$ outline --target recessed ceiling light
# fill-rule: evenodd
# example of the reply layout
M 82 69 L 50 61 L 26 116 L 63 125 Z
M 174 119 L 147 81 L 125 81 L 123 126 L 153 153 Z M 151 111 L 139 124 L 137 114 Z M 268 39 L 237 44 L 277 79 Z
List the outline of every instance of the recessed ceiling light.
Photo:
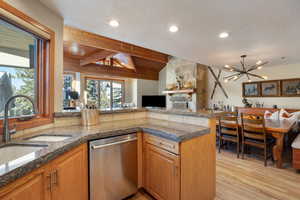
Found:
M 177 32 L 178 31 L 178 27 L 174 25 L 173 25 L 169 27 L 169 31 L 173 33 Z
M 269 78 L 266 76 L 262 76 L 263 79 L 266 80 Z
M 74 42 L 74 43 L 71 44 L 70 49 L 71 53 L 74 55 L 75 55 L 79 52 L 80 48 L 79 50 L 79 45 L 78 44 Z
M 260 66 L 256 69 L 260 69 L 259 70 L 263 68 L 264 67 Z
M 229 33 L 225 32 L 223 32 L 219 34 L 219 38 L 227 38 L 229 35 Z
M 110 26 L 114 27 L 114 28 L 119 26 L 119 22 L 116 20 L 111 20 L 109 23 Z
M 230 68 L 230 66 L 228 65 L 223 66 L 226 68 Z

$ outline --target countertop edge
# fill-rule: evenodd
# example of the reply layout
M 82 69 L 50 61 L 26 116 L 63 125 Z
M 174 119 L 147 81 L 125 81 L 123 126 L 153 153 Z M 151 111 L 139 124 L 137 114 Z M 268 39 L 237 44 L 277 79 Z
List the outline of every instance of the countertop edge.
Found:
M 150 112 L 159 113 L 163 114 L 178 115 L 182 116 L 197 117 L 207 118 L 208 119 L 213 118 L 217 115 L 215 113 L 211 113 L 197 112 L 190 112 L 180 111 L 172 110 L 156 109 L 147 109 L 149 113 Z
M 142 108 L 138 108 L 136 109 L 126 109 L 110 111 L 99 111 L 99 115 L 112 114 L 130 113 L 139 112 L 147 112 L 147 109 Z M 66 111 L 62 112 L 56 112 L 52 115 L 56 118 L 73 117 L 81 117 L 81 112 L 79 111 Z

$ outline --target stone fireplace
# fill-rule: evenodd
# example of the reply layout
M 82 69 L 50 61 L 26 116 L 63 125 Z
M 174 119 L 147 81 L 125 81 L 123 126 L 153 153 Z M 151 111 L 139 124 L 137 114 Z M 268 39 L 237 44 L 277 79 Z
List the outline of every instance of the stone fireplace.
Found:
M 172 57 L 169 61 L 162 74 L 160 74 L 160 79 L 165 77 L 165 89 L 177 83 L 176 77 L 179 75 L 181 76 L 184 83 L 189 83 L 192 92 L 186 91 L 188 92 L 182 92 L 176 93 L 177 89 L 174 90 L 174 93 L 167 94 L 167 109 L 172 109 L 186 111 L 192 111 L 194 112 L 198 110 L 203 109 L 207 107 L 207 90 L 206 92 L 207 84 L 207 66 L 185 60 L 174 57 Z

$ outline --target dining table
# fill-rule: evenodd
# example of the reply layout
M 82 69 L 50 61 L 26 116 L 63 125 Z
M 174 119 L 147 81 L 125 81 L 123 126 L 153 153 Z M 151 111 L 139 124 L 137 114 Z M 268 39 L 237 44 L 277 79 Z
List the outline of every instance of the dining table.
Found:
M 290 131 L 297 125 L 297 121 L 289 120 L 283 120 L 277 119 L 279 120 L 269 119 L 265 119 L 265 126 L 267 134 L 271 135 L 276 141 L 275 145 L 273 147 L 272 151 L 274 160 L 277 168 L 282 168 L 283 162 L 283 158 L 284 142 L 285 138 Z M 239 127 L 241 128 L 241 119 L 237 122 L 239 123 Z M 218 125 L 218 119 L 216 124 Z

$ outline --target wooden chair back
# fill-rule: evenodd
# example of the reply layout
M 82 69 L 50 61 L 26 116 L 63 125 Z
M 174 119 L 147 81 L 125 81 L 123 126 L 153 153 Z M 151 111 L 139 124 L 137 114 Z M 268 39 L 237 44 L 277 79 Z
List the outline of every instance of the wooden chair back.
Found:
M 264 117 L 260 115 L 256 115 L 250 114 L 241 113 L 242 133 L 243 139 L 244 137 L 252 139 L 261 140 L 265 141 L 267 136 L 266 133 L 265 122 Z
M 238 136 L 239 134 L 239 128 L 238 121 L 238 117 L 236 112 L 224 112 L 223 114 L 218 117 L 219 123 L 219 133 L 220 135 L 225 134 L 229 135 Z

